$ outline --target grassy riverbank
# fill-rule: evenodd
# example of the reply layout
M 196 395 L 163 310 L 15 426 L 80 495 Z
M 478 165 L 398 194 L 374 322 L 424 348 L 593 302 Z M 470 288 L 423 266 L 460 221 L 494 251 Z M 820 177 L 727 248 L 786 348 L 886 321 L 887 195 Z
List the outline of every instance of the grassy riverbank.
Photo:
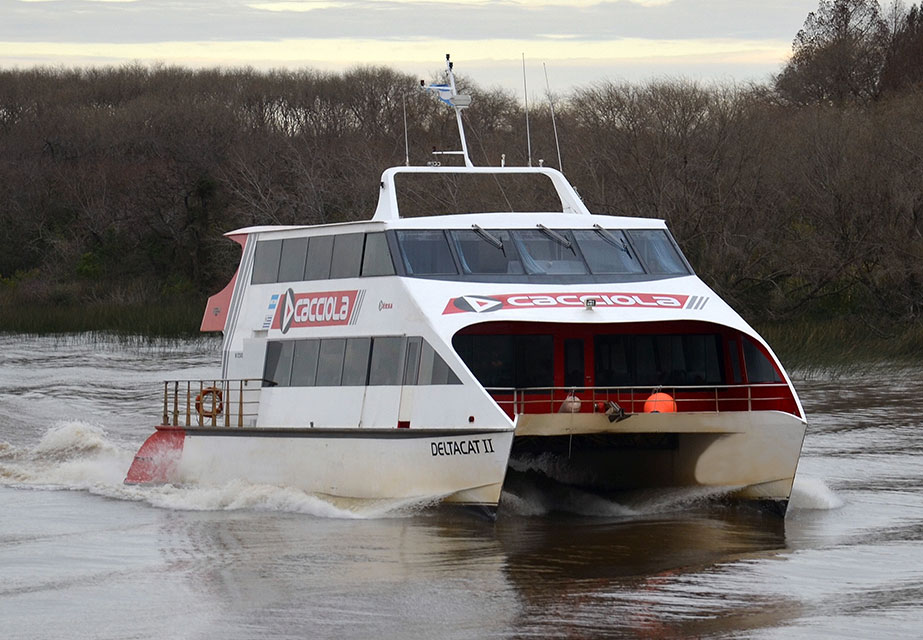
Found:
M 153 338 L 170 337 L 192 337 L 198 335 L 206 300 L 195 299 L 183 301 L 162 301 L 157 303 L 124 305 L 108 303 L 89 303 L 77 305 L 52 305 L 13 303 L 7 300 L 0 300 L 0 332 L 46 335 L 91 332 L 102 332 L 125 336 L 140 336 Z
M 880 322 L 869 322 L 858 319 L 831 319 L 827 320 L 798 320 L 785 323 L 758 325 L 757 329 L 771 346 L 787 369 L 835 369 L 861 363 L 892 362 L 903 364 L 923 363 L 923 324 L 887 325 Z

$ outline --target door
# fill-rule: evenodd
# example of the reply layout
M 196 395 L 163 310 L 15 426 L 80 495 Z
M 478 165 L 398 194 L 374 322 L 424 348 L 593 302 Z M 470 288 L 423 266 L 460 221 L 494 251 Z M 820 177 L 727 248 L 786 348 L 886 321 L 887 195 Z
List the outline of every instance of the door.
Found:
M 564 386 L 568 388 L 577 388 L 587 386 L 588 380 L 585 370 L 584 345 L 584 340 L 581 338 L 568 338 L 564 340 Z

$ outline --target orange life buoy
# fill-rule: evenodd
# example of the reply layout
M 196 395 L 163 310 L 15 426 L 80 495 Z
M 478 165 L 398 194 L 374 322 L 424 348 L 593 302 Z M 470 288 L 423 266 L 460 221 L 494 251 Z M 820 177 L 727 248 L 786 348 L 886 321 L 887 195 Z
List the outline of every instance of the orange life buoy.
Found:
M 676 403 L 673 397 L 668 394 L 660 392 L 656 392 L 648 397 L 644 404 L 644 413 L 671 413 L 676 412 Z
M 195 408 L 199 417 L 215 417 L 223 412 L 223 395 L 221 390 L 216 387 L 209 387 L 204 389 L 196 396 L 195 403 Z M 205 402 L 210 402 L 210 408 L 204 405 Z

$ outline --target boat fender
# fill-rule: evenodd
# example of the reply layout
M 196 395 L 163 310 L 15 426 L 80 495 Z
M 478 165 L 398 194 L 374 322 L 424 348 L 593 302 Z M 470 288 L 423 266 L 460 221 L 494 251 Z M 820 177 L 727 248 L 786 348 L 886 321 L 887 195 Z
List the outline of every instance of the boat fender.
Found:
M 676 412 L 676 404 L 674 398 L 668 394 L 661 392 L 656 392 L 648 397 L 644 404 L 644 413 L 672 413 Z
M 581 408 L 581 402 L 580 398 L 576 396 L 574 392 L 570 392 L 563 401 L 559 409 L 558 413 L 579 413 Z
M 195 403 L 195 409 L 200 418 L 205 416 L 212 417 L 219 415 L 223 412 L 223 396 L 222 392 L 219 388 L 212 386 L 204 389 L 196 396 Z M 210 406 L 205 405 L 206 401 Z

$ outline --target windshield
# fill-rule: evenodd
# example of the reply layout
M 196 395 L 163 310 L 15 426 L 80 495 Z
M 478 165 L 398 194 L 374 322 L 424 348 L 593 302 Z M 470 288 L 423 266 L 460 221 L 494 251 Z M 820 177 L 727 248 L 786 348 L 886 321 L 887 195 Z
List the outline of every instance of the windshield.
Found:
M 688 275 L 691 271 L 666 230 L 659 229 L 622 230 L 597 227 L 590 229 L 551 229 L 541 225 L 527 229 L 494 229 L 473 225 L 471 229 L 453 230 L 404 230 L 395 232 L 405 275 L 454 279 L 587 282 L 596 281 L 625 281 Z

